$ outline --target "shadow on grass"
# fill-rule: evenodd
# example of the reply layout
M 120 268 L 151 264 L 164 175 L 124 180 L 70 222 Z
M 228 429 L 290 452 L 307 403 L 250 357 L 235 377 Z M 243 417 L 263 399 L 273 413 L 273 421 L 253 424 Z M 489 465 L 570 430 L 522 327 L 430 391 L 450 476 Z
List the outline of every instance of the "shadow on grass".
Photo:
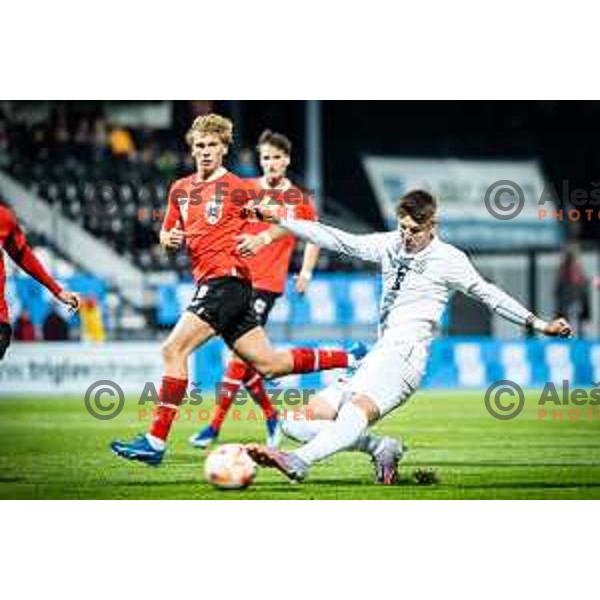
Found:
M 486 468 L 494 467 L 511 468 L 534 468 L 541 467 L 545 468 L 562 467 L 580 467 L 595 468 L 600 467 L 600 463 L 576 462 L 525 462 L 521 463 L 511 462 L 491 462 L 461 461 L 415 461 L 413 462 L 407 462 L 402 464 L 403 467 L 436 467 L 440 468 L 447 467 L 463 467 Z
M 484 484 L 450 484 L 446 486 L 447 488 L 464 489 L 548 489 L 581 488 L 600 488 L 600 482 L 535 482 L 530 481 L 526 482 L 500 482 L 496 483 L 492 482 Z
M 179 479 L 177 480 L 168 481 L 162 480 L 146 480 L 134 481 L 112 482 L 112 486 L 137 487 L 155 487 L 168 486 L 191 485 L 198 485 L 204 483 L 196 479 Z

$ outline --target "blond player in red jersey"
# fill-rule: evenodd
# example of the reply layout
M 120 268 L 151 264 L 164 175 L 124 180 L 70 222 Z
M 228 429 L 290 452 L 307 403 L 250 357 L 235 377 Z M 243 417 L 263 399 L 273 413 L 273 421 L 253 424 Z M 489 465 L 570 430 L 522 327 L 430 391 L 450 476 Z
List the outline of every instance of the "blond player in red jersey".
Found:
M 317 370 L 347 367 L 354 357 L 344 350 L 315 350 L 308 348 L 298 348 L 287 351 L 278 351 L 272 348 L 251 305 L 252 291 L 250 267 L 237 249 L 240 236 L 248 229 L 248 205 L 260 201 L 260 190 L 250 182 L 238 178 L 223 167 L 223 161 L 232 139 L 233 127 L 231 120 L 212 114 L 196 118 L 186 137 L 196 164 L 196 172 L 174 183 L 169 192 L 168 207 L 160 237 L 162 247 L 168 251 L 178 250 L 185 244 L 191 259 L 197 289 L 190 305 L 162 346 L 164 374 L 159 394 L 160 404 L 155 413 L 149 432 L 130 441 L 114 441 L 110 447 L 118 456 L 152 465 L 161 464 L 172 423 L 186 394 L 188 381 L 188 360 L 193 352 L 215 336 L 220 336 L 234 352 L 263 376 L 272 377 Z
M 257 221 L 250 224 L 242 239 L 248 234 L 259 235 L 264 245 L 260 252 L 247 257 L 247 263 L 252 273 L 252 307 L 262 326 L 266 325 L 269 314 L 277 300 L 285 291 L 292 253 L 296 244 L 296 238 L 286 232 L 279 239 L 273 240 L 270 231 L 273 227 L 267 223 Z M 287 217 L 294 219 L 316 220 L 317 214 L 310 196 L 292 184 L 286 176 L 290 163 L 292 146 L 290 140 L 282 134 L 266 130 L 260 137 L 257 147 L 263 176 L 256 181 L 257 187 L 267 192 L 261 203 L 279 207 L 286 211 Z M 267 447 L 277 448 L 279 435 L 279 422 L 277 412 L 268 397 L 261 374 L 235 356 L 227 365 L 223 379 L 222 392 L 217 401 L 215 413 L 209 426 L 205 427 L 190 439 L 193 446 L 204 449 L 217 440 L 222 425 L 231 406 L 236 392 L 244 385 L 264 413 L 267 430 Z M 307 289 L 319 256 L 319 247 L 308 242 L 305 248 L 302 268 L 296 279 L 295 290 L 303 294 Z
M 78 294 L 64 290 L 57 281 L 53 279 L 32 251 L 14 213 L 6 203 L 0 201 L 0 246 L 12 259 L 17 265 L 47 288 L 59 301 L 69 306 L 74 310 L 79 309 L 80 299 Z M 3 359 L 10 344 L 12 335 L 8 308 L 5 298 L 5 271 L 3 254 L 0 250 L 0 360 Z

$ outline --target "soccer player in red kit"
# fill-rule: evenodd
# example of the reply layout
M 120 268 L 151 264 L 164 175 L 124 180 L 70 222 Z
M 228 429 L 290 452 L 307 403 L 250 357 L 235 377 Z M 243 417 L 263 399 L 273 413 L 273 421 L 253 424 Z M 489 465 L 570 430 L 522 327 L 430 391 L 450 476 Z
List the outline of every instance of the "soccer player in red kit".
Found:
M 264 246 L 259 253 L 247 257 L 247 263 L 252 273 L 252 308 L 262 326 L 266 325 L 269 314 L 278 298 L 283 294 L 286 285 L 291 256 L 297 240 L 287 233 L 275 241 L 269 231 L 273 227 L 266 222 L 255 221 L 244 230 L 249 234 L 261 236 Z M 291 142 L 284 135 L 267 130 L 261 135 L 257 146 L 263 177 L 255 181 L 260 189 L 266 191 L 261 203 L 280 207 L 288 212 L 288 216 L 299 219 L 316 220 L 316 212 L 311 198 L 303 191 L 293 185 L 286 176 L 291 156 Z M 264 386 L 261 374 L 235 356 L 227 365 L 223 379 L 229 386 L 218 399 L 212 422 L 189 440 L 195 448 L 206 448 L 217 439 L 222 425 L 233 401 L 235 392 L 244 385 L 251 396 L 261 407 L 266 418 L 267 436 L 267 447 L 274 448 L 278 445 L 279 425 L 277 411 L 271 403 Z M 305 248 L 302 268 L 296 280 L 296 291 L 303 293 L 307 288 L 319 256 L 319 248 L 309 242 Z
M 58 300 L 76 310 L 79 308 L 80 300 L 78 294 L 64 290 L 57 281 L 53 279 L 32 251 L 14 213 L 6 203 L 0 201 L 0 246 L 19 267 L 46 287 Z M 5 272 L 3 252 L 0 252 L 0 360 L 3 359 L 10 344 L 12 335 L 8 308 L 5 298 Z
M 272 348 L 251 305 L 252 292 L 250 268 L 237 249 L 239 238 L 248 227 L 248 203 L 260 199 L 259 190 L 250 182 L 242 180 L 226 170 L 222 163 L 232 139 L 233 122 L 221 116 L 212 114 L 196 118 L 186 137 L 198 169 L 195 173 L 174 183 L 169 192 L 168 207 L 160 236 L 162 247 L 169 251 L 177 250 L 185 243 L 192 262 L 193 275 L 198 285 L 191 303 L 161 347 L 165 371 L 160 392 L 160 405 L 155 412 L 149 432 L 130 441 L 114 441 L 110 448 L 119 456 L 157 466 L 163 459 L 167 439 L 174 419 L 186 393 L 188 381 L 188 360 L 192 353 L 213 337 L 219 335 L 237 355 L 266 378 L 317 370 L 347 367 L 354 357 L 344 350 L 315 350 L 304 347 L 280 352 Z M 228 389 L 228 382 L 223 382 L 221 388 Z

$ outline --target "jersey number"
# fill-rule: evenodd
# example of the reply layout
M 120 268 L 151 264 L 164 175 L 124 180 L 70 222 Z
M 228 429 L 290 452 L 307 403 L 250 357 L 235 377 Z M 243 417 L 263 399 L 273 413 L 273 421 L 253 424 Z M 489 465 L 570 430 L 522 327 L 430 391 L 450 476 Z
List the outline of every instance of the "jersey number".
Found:
M 399 291 L 404 280 L 409 270 L 409 262 L 402 262 L 399 267 L 397 271 L 396 276 L 394 283 L 392 287 L 392 291 Z

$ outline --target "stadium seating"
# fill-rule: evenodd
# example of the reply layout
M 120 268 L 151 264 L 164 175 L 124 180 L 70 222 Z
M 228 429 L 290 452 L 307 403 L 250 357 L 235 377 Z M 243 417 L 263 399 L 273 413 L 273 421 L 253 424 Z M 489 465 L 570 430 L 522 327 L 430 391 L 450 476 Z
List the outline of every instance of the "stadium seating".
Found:
M 11 174 L 66 216 L 82 226 L 143 269 L 156 271 L 174 269 L 186 273 L 190 264 L 184 252 L 171 259 L 156 249 L 160 227 L 166 204 L 168 181 L 156 166 L 136 163 L 126 160 L 95 162 L 84 162 L 73 158 L 60 163 L 44 162 L 29 163 L 22 161 L 13 163 L 8 169 Z

